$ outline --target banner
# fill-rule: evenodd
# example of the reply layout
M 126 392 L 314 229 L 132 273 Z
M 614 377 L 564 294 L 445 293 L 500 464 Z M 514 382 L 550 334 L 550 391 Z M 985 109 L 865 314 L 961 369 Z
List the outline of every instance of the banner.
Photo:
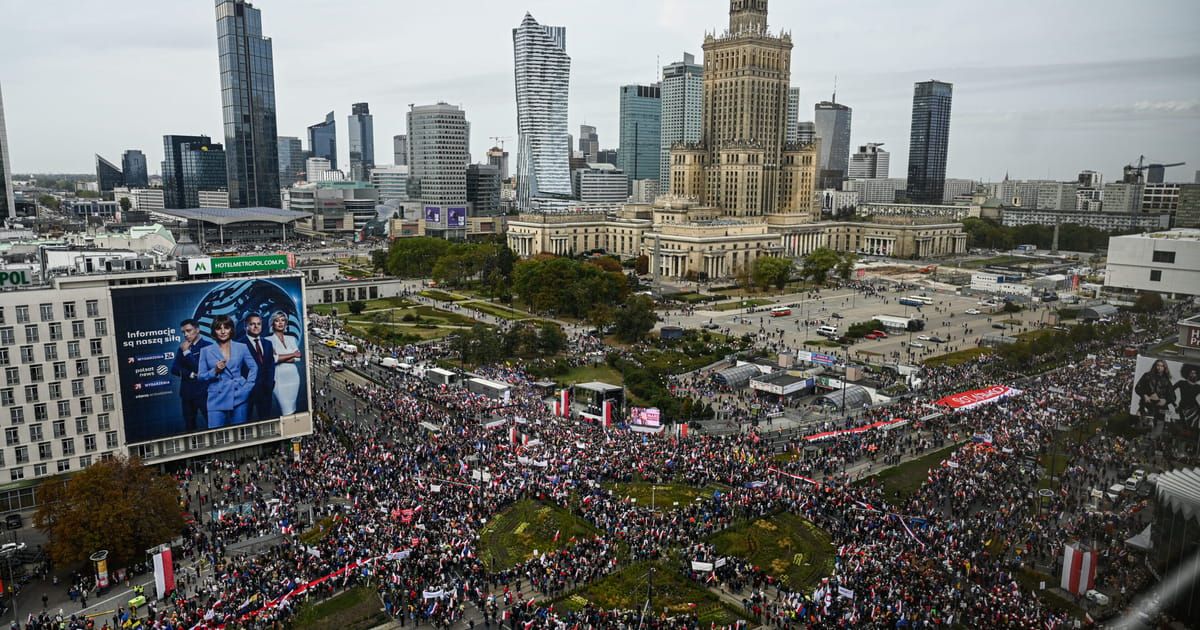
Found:
M 560 417 L 566 418 L 570 418 L 570 387 L 560 390 L 559 394 L 558 409 Z
M 1021 394 L 1021 390 L 1001 385 L 997 385 L 989 388 L 968 391 L 944 397 L 936 402 L 937 405 L 945 406 L 957 410 L 969 409 L 981 405 L 993 403 L 1009 396 Z
M 654 428 L 661 426 L 661 411 L 657 408 L 646 408 L 632 407 L 630 409 L 629 424 L 633 426 L 642 426 Z
M 1080 596 L 1093 588 L 1096 570 L 1097 553 L 1093 550 L 1084 550 L 1079 543 L 1064 544 L 1063 566 L 1060 585 L 1062 589 Z
M 610 399 L 605 399 L 602 404 L 602 427 L 607 428 L 613 426 L 614 416 L 614 401 Z
M 878 421 L 870 424 L 848 429 L 827 431 L 809 435 L 803 439 L 810 442 L 834 438 L 841 435 L 862 433 L 874 429 L 886 429 L 895 428 L 906 425 L 909 421 L 902 418 L 895 418 L 885 421 Z
M 172 592 L 175 588 L 175 582 L 172 558 L 172 553 L 170 547 L 165 547 L 153 556 L 154 573 L 156 594 L 158 599 L 163 599 L 166 594 Z
M 695 560 L 691 562 L 691 567 L 693 571 L 702 572 L 710 572 L 714 570 L 714 565 L 710 562 L 695 561 Z

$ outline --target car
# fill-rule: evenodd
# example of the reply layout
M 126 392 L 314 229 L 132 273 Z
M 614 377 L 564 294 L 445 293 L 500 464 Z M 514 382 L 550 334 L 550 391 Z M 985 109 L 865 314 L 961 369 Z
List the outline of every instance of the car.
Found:
M 994 323 L 990 326 L 995 329 L 1003 330 L 1006 328 L 1005 324 L 1001 323 Z
M 873 332 L 865 335 L 864 338 L 870 340 L 875 340 L 880 338 L 878 335 Z
M 705 324 L 701 327 L 707 330 L 716 330 L 719 328 L 719 324 L 711 323 L 712 322 Z
M 345 363 L 339 360 L 333 360 L 330 364 L 332 371 L 337 372 L 343 371 L 345 368 Z
M 875 334 L 878 338 L 883 339 L 889 338 L 885 331 L 879 330 L 870 331 Z
M 932 339 L 930 336 L 926 335 L 921 335 L 917 337 L 919 338 L 918 339 L 922 341 L 931 341 Z
M 945 343 L 948 341 L 938 336 L 932 336 L 929 340 L 935 343 Z
M 979 309 L 974 308 L 970 308 L 965 311 L 966 314 L 971 315 L 978 315 L 982 313 Z
M 911 342 L 909 345 L 910 348 L 924 348 L 926 347 L 924 343 L 918 342 Z
M 833 312 L 835 313 L 832 313 L 831 317 L 835 319 L 843 319 L 843 315 L 837 312 Z

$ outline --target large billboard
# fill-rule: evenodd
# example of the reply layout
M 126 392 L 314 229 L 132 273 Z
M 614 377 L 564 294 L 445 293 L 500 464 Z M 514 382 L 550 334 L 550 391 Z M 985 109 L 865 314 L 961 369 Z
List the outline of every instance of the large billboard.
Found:
M 129 444 L 309 412 L 309 399 L 302 282 L 299 276 L 199 282 L 111 289 L 126 437 Z
M 424 211 L 424 215 L 426 223 L 439 224 L 441 223 L 441 207 L 437 206 L 425 206 Z
M 466 221 L 467 211 L 466 207 L 460 207 L 452 206 L 447 208 L 447 217 L 448 227 L 453 228 L 462 228 L 466 227 Z
M 1158 422 L 1178 422 L 1187 427 L 1200 427 L 1200 362 L 1190 363 L 1145 356 L 1139 356 L 1135 367 L 1133 391 L 1129 409 L 1130 413 L 1145 418 L 1151 418 Z

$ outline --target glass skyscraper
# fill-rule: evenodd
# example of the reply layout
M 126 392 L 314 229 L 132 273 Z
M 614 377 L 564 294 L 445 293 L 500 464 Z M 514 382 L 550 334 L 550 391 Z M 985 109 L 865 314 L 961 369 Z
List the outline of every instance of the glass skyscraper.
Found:
M 348 119 L 349 138 L 350 176 L 355 181 L 367 181 L 371 170 L 374 166 L 373 118 L 369 111 L 368 103 L 354 103 L 352 107 L 352 113 Z
M 216 0 L 216 16 L 221 80 L 228 181 L 230 202 L 235 207 L 281 207 L 273 66 L 272 41 L 262 36 L 261 13 L 245 0 Z
M 662 111 L 661 87 L 658 83 L 650 85 L 628 85 L 620 87 L 618 166 L 630 180 L 658 180 L 661 166 L 661 133 Z
M 306 169 L 305 161 L 307 156 L 302 147 L 301 139 L 296 137 L 281 137 L 278 140 L 279 172 L 280 183 L 281 187 L 289 187 L 293 185 L 300 179 L 304 178 Z
M 164 158 L 162 169 L 165 209 L 199 208 L 199 191 L 227 189 L 226 155 L 222 144 L 213 144 L 208 136 L 188 136 L 166 135 L 164 139 Z
M 660 191 L 669 191 L 670 173 L 669 157 L 671 146 L 676 143 L 694 143 L 700 141 L 701 131 L 703 84 L 703 65 L 695 63 L 695 56 L 685 52 L 682 60 L 664 67 L 662 71 L 661 94 L 661 112 L 659 182 Z
M 125 185 L 124 177 L 122 171 L 113 164 L 96 153 L 95 158 L 96 166 L 97 185 L 100 192 L 110 192 L 116 187 L 120 187 Z
M 814 115 L 816 136 L 821 138 L 818 160 L 818 167 L 819 186 L 824 189 L 840 189 L 841 181 L 845 179 L 848 168 L 851 130 L 851 108 L 835 101 L 822 101 L 815 105 Z
M 141 150 L 133 149 L 125 151 L 122 155 L 122 169 L 124 176 L 125 185 L 131 188 L 143 188 L 149 186 L 149 181 L 146 157 Z
M 571 145 L 568 130 L 568 96 L 570 57 L 566 54 L 565 27 L 543 26 L 527 13 L 519 27 L 513 29 L 514 56 L 519 145 L 517 158 L 518 204 L 520 209 L 529 209 L 536 198 L 570 199 L 572 194 L 569 166 Z
M 953 84 L 933 80 L 914 84 L 907 185 L 907 197 L 911 202 L 920 203 L 939 204 L 943 202 L 943 197 L 946 169 Z
M 329 161 L 331 170 L 337 170 L 337 149 L 336 134 L 335 113 L 331 111 L 326 114 L 324 121 L 308 127 L 309 151 L 312 157 L 322 158 Z
M 2 92 L 0 92 L 0 219 L 16 216 L 14 194 L 12 186 L 6 130 L 5 124 Z

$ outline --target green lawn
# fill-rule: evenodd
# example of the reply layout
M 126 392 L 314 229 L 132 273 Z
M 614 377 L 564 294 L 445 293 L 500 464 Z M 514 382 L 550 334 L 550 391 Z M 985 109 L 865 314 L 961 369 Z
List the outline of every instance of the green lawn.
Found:
M 423 340 L 440 339 L 454 332 L 458 329 L 433 326 L 403 325 L 398 324 L 394 326 L 386 324 L 379 324 L 384 331 L 391 330 L 397 335 L 404 335 L 413 337 L 417 340 Z M 376 324 L 372 322 L 349 322 L 345 327 L 357 336 L 381 345 L 390 345 L 399 341 L 399 339 L 385 339 L 375 334 L 371 330 Z
M 413 305 L 407 299 L 398 297 L 386 298 L 369 300 L 365 301 L 367 311 L 394 308 L 401 308 Z M 311 305 L 311 309 L 315 312 L 322 315 L 329 315 L 334 307 L 336 308 L 339 314 L 344 316 L 350 313 L 349 308 L 349 302 L 342 302 L 330 304 L 317 304 Z
M 712 497 L 714 492 L 722 490 L 718 486 L 709 486 L 698 488 L 682 484 L 652 484 L 644 482 L 634 482 L 632 483 L 608 483 L 604 485 L 613 491 L 617 496 L 634 498 L 639 505 L 649 506 L 653 503 L 658 510 L 672 510 L 680 508 L 695 502 L 698 497 Z
M 933 468 L 940 465 L 952 452 L 961 446 L 956 444 L 930 453 L 921 457 L 884 470 L 859 482 L 866 483 L 872 479 L 881 482 L 884 495 L 890 499 L 897 492 L 902 497 L 906 497 L 914 493 L 926 482 L 929 471 Z
M 653 568 L 653 615 L 657 616 L 666 610 L 667 615 L 698 614 L 701 627 L 730 625 L 744 618 L 736 607 L 723 603 L 716 594 L 683 576 L 677 568 L 666 562 L 639 562 L 625 567 L 555 602 L 556 608 L 571 611 L 581 610 L 589 605 L 608 610 L 640 610 L 645 606 L 649 572 Z
M 623 377 L 620 372 L 604 363 L 595 366 L 585 365 L 576 367 L 562 375 L 555 377 L 555 381 L 561 384 L 573 384 L 597 381 L 613 385 L 623 385 Z
M 831 348 L 840 348 L 842 344 L 826 339 L 811 339 L 804 342 L 804 346 L 828 347 Z
M 309 603 L 302 606 L 293 622 L 293 627 L 323 630 L 364 630 L 375 627 L 388 621 L 379 597 L 371 587 L 362 586 L 349 590 L 316 604 Z
M 472 309 L 507 320 L 521 320 L 528 319 L 533 316 L 528 313 L 507 307 L 506 306 L 479 301 L 462 302 L 463 307 Z
M 480 560 L 490 569 L 503 569 L 511 567 L 534 556 L 535 552 L 555 550 L 569 546 L 571 537 L 582 537 L 591 536 L 599 532 L 591 524 L 565 509 L 524 498 L 497 514 L 484 526 L 479 535 Z M 558 542 L 554 541 L 556 531 L 560 533 Z
M 735 300 L 708 305 L 700 310 L 707 310 L 726 311 L 772 304 L 772 300 L 760 298 L 753 298 L 751 299 Z
M 975 348 L 970 348 L 931 357 L 922 363 L 927 367 L 938 367 L 942 366 L 953 367 L 966 363 L 975 359 L 980 356 L 987 355 L 992 353 L 992 349 L 985 347 L 977 347 Z
M 789 513 L 780 513 L 773 516 L 753 520 L 725 530 L 713 536 L 711 540 L 720 554 L 742 557 L 780 579 L 791 589 L 807 590 L 832 571 L 835 551 L 829 534 L 799 516 Z
M 443 291 L 435 289 L 428 289 L 418 292 L 421 296 L 441 301 L 447 301 L 452 302 L 464 300 L 466 298 Z

